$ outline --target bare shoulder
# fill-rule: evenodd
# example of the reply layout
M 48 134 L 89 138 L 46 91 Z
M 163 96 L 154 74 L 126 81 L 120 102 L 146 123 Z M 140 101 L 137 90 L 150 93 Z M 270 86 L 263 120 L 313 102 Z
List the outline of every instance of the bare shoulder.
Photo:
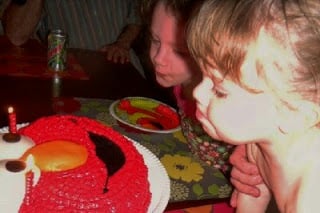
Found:
M 297 212 L 317 212 L 319 208 L 319 201 L 318 197 L 320 192 L 320 183 L 319 185 L 320 178 L 319 180 L 320 174 L 320 159 L 315 160 L 315 159 L 311 160 L 311 159 L 305 161 L 305 167 L 297 184 L 298 184 L 297 195 L 298 193 L 297 204 Z

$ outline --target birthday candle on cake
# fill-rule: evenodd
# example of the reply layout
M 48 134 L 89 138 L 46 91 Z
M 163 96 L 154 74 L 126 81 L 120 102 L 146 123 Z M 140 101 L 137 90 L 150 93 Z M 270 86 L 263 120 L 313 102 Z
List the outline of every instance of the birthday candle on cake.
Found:
M 17 133 L 16 120 L 16 115 L 14 111 L 13 107 L 9 107 L 8 109 L 9 117 L 9 132 L 12 133 Z

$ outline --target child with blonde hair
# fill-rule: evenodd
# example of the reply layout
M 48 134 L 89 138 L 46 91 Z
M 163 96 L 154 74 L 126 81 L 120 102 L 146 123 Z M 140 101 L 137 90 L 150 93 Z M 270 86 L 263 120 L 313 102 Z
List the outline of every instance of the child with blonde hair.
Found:
M 280 212 L 317 212 L 319 208 L 318 200 L 320 169 L 320 105 L 320 1 L 316 0 L 206 0 L 190 23 L 187 38 L 190 51 L 200 66 L 203 74 L 203 79 L 194 91 L 194 96 L 197 102 L 197 117 L 206 131 L 214 138 L 235 145 L 246 144 L 246 150 L 249 161 L 256 164 L 264 182 L 258 186 L 262 194 L 258 198 L 239 193 L 237 203 L 237 212 L 254 213 L 264 212 L 272 195 L 274 196 Z

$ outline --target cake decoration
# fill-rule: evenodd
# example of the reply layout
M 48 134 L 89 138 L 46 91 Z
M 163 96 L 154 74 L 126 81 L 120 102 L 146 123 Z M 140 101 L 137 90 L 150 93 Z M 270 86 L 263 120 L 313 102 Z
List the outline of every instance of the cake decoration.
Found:
M 27 150 L 35 145 L 35 144 L 29 137 L 21 135 L 17 133 L 16 122 L 16 116 L 12 107 L 8 107 L 9 119 L 9 132 L 4 134 L 0 134 L 0 160 L 7 159 L 17 159 Z
M 11 181 L 6 190 L 10 189 L 13 197 L 9 198 L 0 195 L 0 199 L 6 199 L 4 203 L 16 203 L 9 208 L 17 208 L 21 212 L 127 212 L 129 208 L 131 212 L 147 212 L 151 201 L 151 194 L 148 179 L 148 170 L 141 155 L 130 141 L 111 128 L 89 118 L 65 115 L 44 117 L 17 131 L 21 138 L 26 137 L 32 142 L 30 146 L 18 149 L 18 154 L 8 160 L 5 155 L 0 163 L 0 183 Z M 50 156 L 51 151 L 56 154 Z M 3 188 L 0 193 L 4 193 Z
M 13 133 L 13 134 L 17 133 L 16 120 L 16 115 L 14 111 L 13 107 L 9 107 L 8 109 L 9 123 L 9 133 Z
M 102 136 L 89 132 L 89 136 L 92 141 L 96 146 L 96 153 L 97 155 L 105 164 L 108 174 L 109 178 L 111 176 L 123 166 L 125 162 L 125 158 L 124 154 L 120 148 L 111 141 L 108 139 Z M 108 190 L 107 185 L 108 181 L 108 177 L 106 180 L 105 188 L 104 186 L 103 192 L 106 193 Z
M 0 208 L 2 212 L 18 212 L 20 206 L 24 199 L 26 194 L 28 193 L 28 189 L 35 187 L 40 177 L 40 170 L 34 165 L 32 156 L 28 156 L 27 161 L 15 160 L 0 160 L 0 181 L 1 185 L 0 198 Z
M 61 140 L 55 140 L 40 144 L 32 147 L 25 152 L 20 159 L 20 160 L 24 161 L 30 154 L 34 157 L 35 164 L 43 171 L 63 171 L 75 168 L 82 165 L 86 162 L 88 155 L 87 149 L 83 146 L 73 142 Z

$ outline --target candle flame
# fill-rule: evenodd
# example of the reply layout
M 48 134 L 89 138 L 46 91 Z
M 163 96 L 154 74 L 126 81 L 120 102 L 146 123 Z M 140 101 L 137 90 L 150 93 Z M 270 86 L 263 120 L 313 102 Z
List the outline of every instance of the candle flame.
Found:
M 8 113 L 13 113 L 14 110 L 13 107 L 9 106 L 11 107 L 8 107 Z

